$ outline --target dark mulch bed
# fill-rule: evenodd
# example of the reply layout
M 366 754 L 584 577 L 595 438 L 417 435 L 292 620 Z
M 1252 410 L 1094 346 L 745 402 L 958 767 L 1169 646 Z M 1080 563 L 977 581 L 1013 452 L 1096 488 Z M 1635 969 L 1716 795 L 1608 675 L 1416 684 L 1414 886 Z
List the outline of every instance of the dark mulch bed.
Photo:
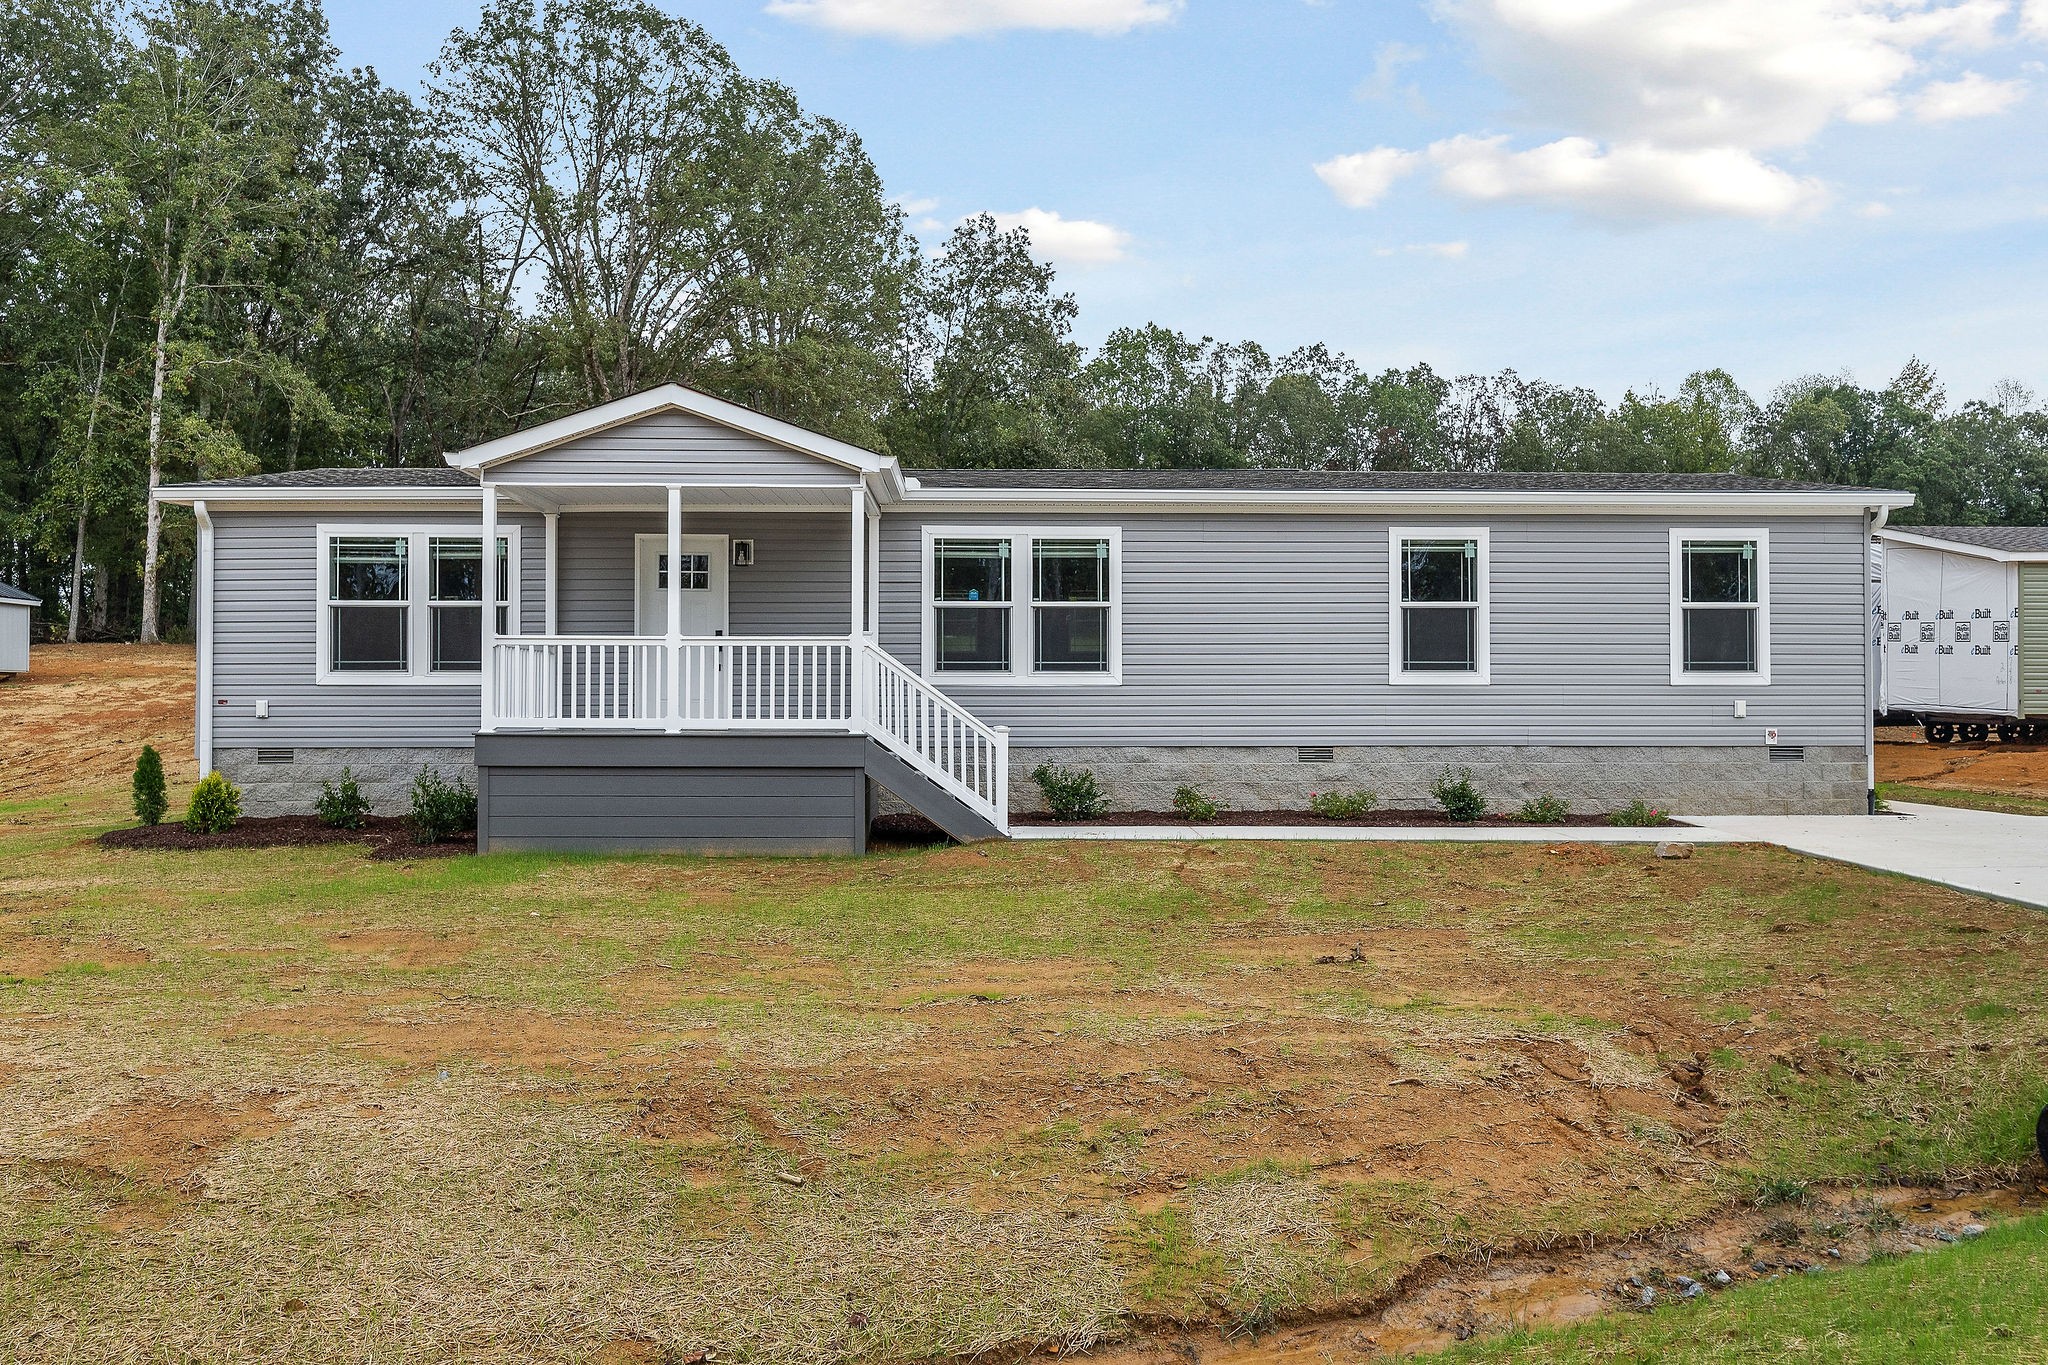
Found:
M 1495 814 L 1473 822 L 1455 822 L 1437 810 L 1389 809 L 1347 819 L 1326 818 L 1307 811 L 1223 811 L 1210 824 L 1226 826 L 1420 827 L 1451 828 L 1500 827 L 1529 828 L 1527 824 L 1508 815 Z M 1171 826 L 1204 827 L 1175 812 L 1130 812 L 1118 811 L 1071 823 L 1110 826 Z M 1573 815 L 1555 823 L 1557 827 L 1605 827 L 1610 823 L 1605 815 Z M 1043 826 L 1065 823 L 1043 813 L 1012 813 L 1012 824 Z M 1678 822 L 1666 819 L 1659 826 L 1678 826 Z
M 474 834 L 430 845 L 417 844 L 403 820 L 390 817 L 369 817 L 362 828 L 354 831 L 328 827 L 312 816 L 245 817 L 229 830 L 213 836 L 190 833 L 175 819 L 156 826 L 140 826 L 113 830 L 99 836 L 98 843 L 109 848 L 153 850 L 196 850 L 226 848 L 264 848 L 340 844 L 367 845 L 373 858 L 388 860 L 456 856 L 475 852 Z

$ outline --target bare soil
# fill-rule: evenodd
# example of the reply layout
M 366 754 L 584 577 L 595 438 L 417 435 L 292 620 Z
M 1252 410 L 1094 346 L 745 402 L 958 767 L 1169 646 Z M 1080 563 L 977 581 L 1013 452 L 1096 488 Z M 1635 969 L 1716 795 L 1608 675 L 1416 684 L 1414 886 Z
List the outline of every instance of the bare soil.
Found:
M 1888 727 L 1879 731 L 1876 755 L 1879 781 L 1957 790 L 2048 798 L 2048 745 L 2012 744 L 1996 741 L 1974 744 L 1929 744 L 1916 728 Z
M 100 791 L 119 795 L 123 804 L 137 754 L 144 743 L 157 745 L 172 786 L 196 782 L 194 751 L 194 651 L 190 646 L 62 645 L 34 647 L 30 672 L 0 683 L 0 802 Z
M 1078 823 L 1111 826 L 1176 826 L 1199 830 L 1204 824 L 1257 827 L 1309 827 L 1526 828 L 1528 823 L 1506 814 L 1492 814 L 1474 821 L 1456 821 L 1440 811 L 1417 809 L 1388 809 L 1348 818 L 1333 818 L 1302 810 L 1248 811 L 1222 811 L 1213 822 L 1193 822 L 1177 812 L 1141 811 L 1114 811 Z M 1612 823 L 1606 815 L 1572 815 L 1558 821 L 1544 823 L 1544 827 L 1605 827 Z M 1026 812 L 1012 816 L 1014 824 L 1045 826 L 1066 823 L 1048 814 Z M 1655 826 L 1676 826 L 1679 822 L 1667 819 L 1656 821 Z
M 388 817 L 367 817 L 361 829 L 351 830 L 329 827 L 313 816 L 244 817 L 229 829 L 217 834 L 195 834 L 174 819 L 155 826 L 137 826 L 109 831 L 99 836 L 98 843 L 107 848 L 151 851 L 301 847 L 340 844 L 366 845 L 375 859 L 457 856 L 475 852 L 474 834 L 426 845 L 418 844 L 403 819 Z

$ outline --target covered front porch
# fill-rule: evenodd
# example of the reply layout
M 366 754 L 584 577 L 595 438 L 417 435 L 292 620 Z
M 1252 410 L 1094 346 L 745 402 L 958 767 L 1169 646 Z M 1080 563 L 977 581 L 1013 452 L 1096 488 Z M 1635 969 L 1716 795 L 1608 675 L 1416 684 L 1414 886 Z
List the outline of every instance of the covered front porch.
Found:
M 876 640 L 878 510 L 865 482 L 602 483 L 550 481 L 517 464 L 482 477 L 484 541 L 510 516 L 538 514 L 544 530 L 539 558 L 523 553 L 521 597 L 541 601 L 541 633 L 529 633 L 535 612 L 485 613 L 479 729 L 480 772 L 488 786 L 484 752 L 518 752 L 525 768 L 535 767 L 536 745 L 486 745 L 493 736 L 854 736 L 880 746 L 899 770 L 889 789 L 917 805 L 917 793 L 898 789 L 918 779 L 998 833 L 1007 831 L 1008 741 L 880 648 Z M 624 748 L 562 745 L 561 753 L 618 755 Z M 697 746 L 708 762 L 730 746 Z M 670 744 L 660 751 L 672 756 L 693 752 Z

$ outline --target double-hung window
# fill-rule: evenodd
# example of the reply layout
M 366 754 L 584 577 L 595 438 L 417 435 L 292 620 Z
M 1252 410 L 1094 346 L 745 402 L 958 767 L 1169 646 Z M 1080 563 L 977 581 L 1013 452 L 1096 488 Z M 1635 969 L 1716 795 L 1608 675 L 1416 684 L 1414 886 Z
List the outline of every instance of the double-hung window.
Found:
M 1396 683 L 1485 683 L 1489 678 L 1488 565 L 1489 538 L 1485 528 L 1396 528 L 1390 531 L 1390 680 Z
M 321 527 L 318 538 L 323 590 L 317 634 L 317 681 L 336 684 L 474 679 L 481 667 L 485 578 L 481 536 L 456 529 Z M 492 603 L 497 634 L 508 634 L 515 615 L 514 579 L 510 569 L 517 529 L 498 539 L 492 576 Z
M 933 530 L 926 534 L 926 673 L 931 676 L 965 681 L 1116 682 L 1120 667 L 1117 579 L 1120 536 L 1115 530 L 976 530 Z
M 1671 534 L 1672 620 L 1672 678 L 1676 684 L 1767 683 L 1769 679 L 1768 533 L 1763 530 L 1673 530 Z

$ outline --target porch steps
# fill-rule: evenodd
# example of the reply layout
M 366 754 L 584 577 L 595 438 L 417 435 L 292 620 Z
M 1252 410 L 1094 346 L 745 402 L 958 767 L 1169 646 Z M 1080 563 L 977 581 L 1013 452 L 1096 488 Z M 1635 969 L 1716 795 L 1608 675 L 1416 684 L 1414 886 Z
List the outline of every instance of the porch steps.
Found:
M 1006 837 L 1005 832 L 982 812 L 971 807 L 917 767 L 870 736 L 866 744 L 866 774 L 945 832 L 950 837 L 962 843 Z

